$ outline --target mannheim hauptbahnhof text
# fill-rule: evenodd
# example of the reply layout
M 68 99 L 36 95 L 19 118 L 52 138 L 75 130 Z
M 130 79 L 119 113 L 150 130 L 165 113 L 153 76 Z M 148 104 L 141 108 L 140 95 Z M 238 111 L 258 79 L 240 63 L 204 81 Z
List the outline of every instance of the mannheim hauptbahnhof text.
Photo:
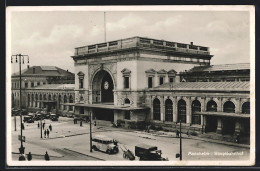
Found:
M 44 110 L 48 112 L 60 114 L 74 114 L 78 116 L 87 117 L 92 113 L 92 118 L 98 124 L 110 124 L 116 122 L 127 128 L 141 128 L 148 124 L 166 131 L 176 131 L 179 127 L 181 121 L 184 132 L 188 131 L 192 133 L 210 138 L 224 139 L 232 142 L 238 134 L 245 143 L 249 143 L 250 135 L 250 64 L 246 63 L 217 65 L 211 64 L 212 55 L 209 47 L 194 45 L 193 41 L 189 44 L 139 37 L 130 38 L 75 48 L 75 52 L 72 57 L 74 61 L 75 73 L 52 66 L 32 66 L 22 71 L 22 107 L 30 111 Z M 13 73 L 12 78 L 12 108 L 19 108 L 19 73 Z

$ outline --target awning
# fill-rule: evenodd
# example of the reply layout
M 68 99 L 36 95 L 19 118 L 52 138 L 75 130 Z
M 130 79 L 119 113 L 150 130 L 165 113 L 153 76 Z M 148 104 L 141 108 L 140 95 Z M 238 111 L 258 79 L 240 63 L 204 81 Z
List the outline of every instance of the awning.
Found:
M 93 108 L 111 109 L 114 110 L 125 110 L 129 111 L 134 110 L 146 110 L 151 108 L 147 107 L 137 107 L 123 106 L 119 106 L 104 104 L 82 104 L 79 103 L 75 104 L 75 106 L 79 106 Z
M 209 112 L 195 112 L 194 114 L 206 115 L 215 116 L 229 117 L 244 118 L 250 118 L 250 114 L 238 114 L 234 113 L 220 112 L 213 112 L 207 111 Z

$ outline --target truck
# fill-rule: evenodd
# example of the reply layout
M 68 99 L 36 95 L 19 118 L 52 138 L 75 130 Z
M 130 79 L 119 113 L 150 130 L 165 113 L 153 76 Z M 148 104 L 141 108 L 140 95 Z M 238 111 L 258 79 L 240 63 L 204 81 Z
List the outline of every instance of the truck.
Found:
M 155 146 L 153 146 L 145 144 L 140 144 L 135 146 L 135 156 L 139 157 L 139 160 L 142 161 L 165 161 L 169 159 L 164 158 L 161 156 L 162 154 L 161 150 L 157 150 L 159 149 Z

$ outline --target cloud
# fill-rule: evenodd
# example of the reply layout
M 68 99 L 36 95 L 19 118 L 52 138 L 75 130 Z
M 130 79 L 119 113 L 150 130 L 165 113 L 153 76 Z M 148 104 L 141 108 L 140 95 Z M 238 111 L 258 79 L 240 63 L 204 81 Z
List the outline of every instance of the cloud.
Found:
M 122 18 L 116 22 L 110 23 L 112 22 L 108 22 L 107 25 L 107 30 L 112 32 L 115 31 L 121 30 L 124 29 L 130 29 L 137 25 L 139 25 L 146 22 L 145 21 L 145 20 L 139 16 L 132 14 L 127 15 L 126 17 Z
M 39 32 L 34 32 L 29 38 L 20 40 L 18 43 L 19 44 L 28 47 L 35 47 L 46 46 L 50 46 L 54 45 L 58 47 L 59 43 L 64 43 L 70 39 L 75 39 L 83 35 L 83 30 L 81 27 L 74 25 L 57 25 L 53 27 L 48 36 L 45 36 L 43 35 Z

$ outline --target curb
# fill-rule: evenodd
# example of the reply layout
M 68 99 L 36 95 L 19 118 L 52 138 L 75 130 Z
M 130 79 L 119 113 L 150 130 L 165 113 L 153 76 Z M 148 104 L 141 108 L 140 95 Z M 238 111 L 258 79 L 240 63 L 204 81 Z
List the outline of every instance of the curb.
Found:
M 104 159 L 99 158 L 89 155 L 79 152 L 69 149 L 65 148 L 63 149 L 76 153 L 90 157 L 95 158 L 95 159 L 105 161 Z

